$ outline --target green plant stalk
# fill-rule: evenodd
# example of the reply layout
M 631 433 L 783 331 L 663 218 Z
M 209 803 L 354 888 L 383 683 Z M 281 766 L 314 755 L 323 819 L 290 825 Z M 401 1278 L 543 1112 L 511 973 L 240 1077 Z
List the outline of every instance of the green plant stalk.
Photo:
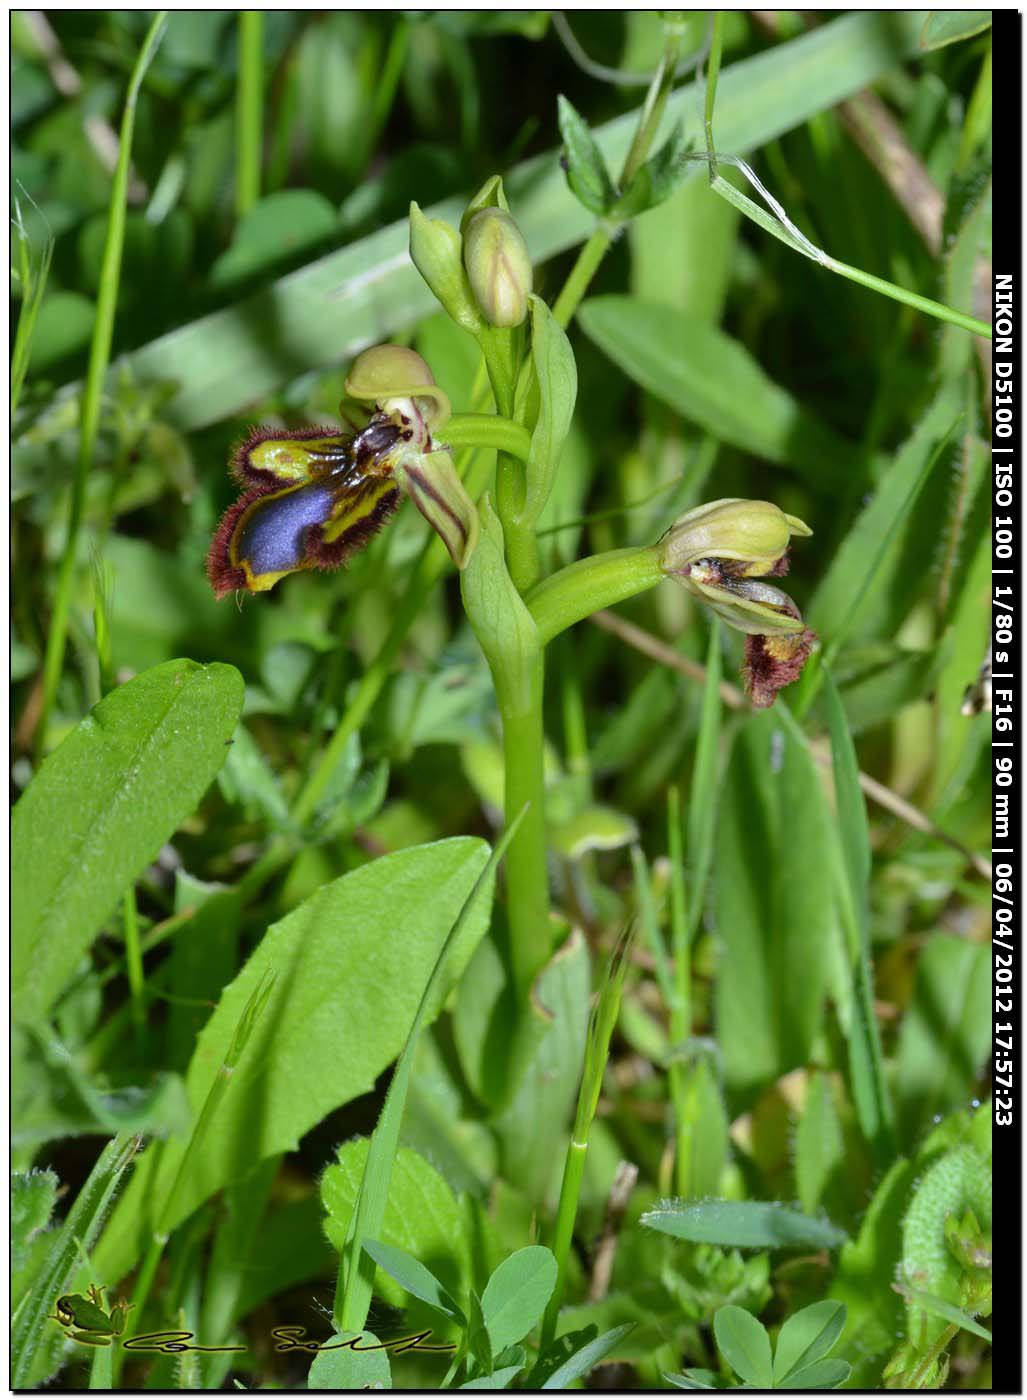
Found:
M 652 546 L 628 548 L 607 552 L 578 561 L 557 572 L 530 591 L 525 600 L 537 627 L 539 644 L 542 648 L 567 628 L 598 610 L 612 606 L 654 586 L 665 578 L 658 550 Z
M 833 258 L 829 257 L 823 265 L 830 270 L 860 285 L 947 323 L 952 324 L 990 341 L 992 337 L 992 327 L 986 323 L 946 305 L 927 298 Z
M 133 1021 L 136 1029 L 137 1037 L 141 1038 L 145 1029 L 146 1011 L 146 997 L 135 890 L 131 888 L 126 894 L 123 903 L 123 924 L 126 968 L 128 976 Z
M 528 452 L 514 452 L 501 448 L 497 456 L 495 503 L 503 528 L 508 569 L 518 591 L 523 593 L 537 580 L 539 568 L 537 544 L 533 529 L 521 519 L 526 490 L 524 462 Z M 497 328 L 485 325 L 478 337 L 499 414 L 508 419 L 518 417 L 518 383 L 525 367 L 523 359 L 524 336 L 522 328 Z
M 704 124 L 707 152 L 712 176 L 716 175 L 717 167 L 712 125 L 717 83 L 721 64 L 722 48 L 723 14 L 719 11 L 714 11 L 710 52 L 707 69 L 707 80 L 704 107 Z
M 124 238 L 128 181 L 137 99 L 144 77 L 162 38 L 168 11 L 157 11 L 149 27 L 129 80 L 121 126 L 118 158 L 112 182 L 107 229 L 85 387 L 81 407 L 81 426 L 76 471 L 72 488 L 67 535 L 61 561 L 45 653 L 43 673 L 43 697 L 37 729 L 37 753 L 45 752 L 47 729 L 63 667 L 78 542 L 85 503 L 86 483 L 98 436 L 103 388 L 110 358 Z
M 502 723 L 505 783 L 504 810 L 508 828 L 526 806 L 525 814 L 506 856 L 506 883 L 512 971 L 519 1005 L 526 1005 L 535 979 L 552 952 L 552 931 L 550 926 L 545 805 L 543 700 L 544 662 L 541 648 L 535 654 L 509 659 L 504 676 L 493 671 L 497 700 Z
M 238 38 L 239 42 L 239 62 L 236 92 L 236 169 L 235 204 L 237 217 L 243 217 L 260 197 L 261 170 L 263 146 L 263 61 L 264 15 L 262 11 L 243 10 L 239 12 Z
M 657 133 L 673 83 L 681 37 L 679 25 L 673 24 L 666 27 L 664 52 L 639 114 L 638 124 L 622 169 L 620 185 L 623 190 L 644 163 Z M 555 320 L 564 330 L 568 326 L 606 254 L 623 226 L 619 221 L 601 220 L 581 248 L 569 275 L 552 308 Z
M 529 432 L 523 425 L 503 416 L 474 413 L 454 414 L 439 431 L 440 438 L 449 448 L 474 448 L 493 449 L 524 461 L 529 454 L 531 438 Z

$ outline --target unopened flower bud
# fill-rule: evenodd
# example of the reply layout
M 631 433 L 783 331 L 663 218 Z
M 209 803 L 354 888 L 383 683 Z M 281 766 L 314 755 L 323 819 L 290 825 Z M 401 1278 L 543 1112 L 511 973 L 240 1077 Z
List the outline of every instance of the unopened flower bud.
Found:
M 410 226 L 409 248 L 411 259 L 430 289 L 453 320 L 471 333 L 476 333 L 481 327 L 481 318 L 462 262 L 462 240 L 456 229 L 441 220 L 428 219 L 416 203 L 411 203 L 409 216 Z
M 463 241 L 464 264 L 478 305 L 485 318 L 492 326 L 507 328 L 520 325 L 526 318 L 532 283 L 531 259 L 523 236 L 510 214 L 500 208 L 491 207 L 478 210 L 466 224 Z

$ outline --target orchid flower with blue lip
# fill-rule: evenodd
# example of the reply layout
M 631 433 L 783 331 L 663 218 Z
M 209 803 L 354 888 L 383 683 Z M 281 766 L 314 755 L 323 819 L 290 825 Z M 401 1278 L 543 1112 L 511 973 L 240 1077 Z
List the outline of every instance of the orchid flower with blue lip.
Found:
M 360 433 L 341 433 L 330 426 L 295 429 L 257 427 L 235 448 L 230 470 L 245 492 L 223 516 L 207 557 L 207 574 L 218 598 L 236 590 L 267 591 L 288 574 L 306 569 L 339 567 L 368 543 L 394 513 L 405 492 L 440 535 L 459 569 L 465 566 L 477 542 L 478 517 L 447 452 L 438 446 L 433 435 L 450 415 L 449 401 L 421 356 L 402 346 L 378 346 L 361 354 L 345 382 L 348 395 L 375 407 L 369 423 Z

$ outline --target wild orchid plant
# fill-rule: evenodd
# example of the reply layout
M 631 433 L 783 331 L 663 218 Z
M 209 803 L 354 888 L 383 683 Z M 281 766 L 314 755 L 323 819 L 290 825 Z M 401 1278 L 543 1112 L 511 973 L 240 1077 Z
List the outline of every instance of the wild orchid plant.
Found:
M 564 630 L 591 614 L 673 577 L 733 627 L 747 634 L 743 676 L 754 707 L 769 707 L 779 689 L 797 678 L 815 642 L 792 599 L 764 578 L 786 573 L 790 538 L 811 534 L 807 525 L 768 502 L 726 498 L 687 511 L 654 544 L 599 553 L 541 578 L 536 530 L 555 480 L 575 401 L 578 375 L 570 342 L 547 303 L 531 291 L 531 265 L 525 241 L 509 210 L 500 178 L 493 176 L 467 208 L 460 232 L 411 206 L 410 249 L 415 265 L 449 316 L 478 340 L 496 406 L 493 414 L 451 414 L 448 396 L 419 354 L 398 345 L 377 346 L 358 356 L 345 383 L 348 395 L 372 410 L 366 426 L 354 434 L 319 426 L 298 431 L 257 428 L 236 449 L 231 468 L 245 491 L 221 521 L 208 557 L 209 580 L 219 596 L 236 589 L 267 590 L 292 571 L 340 566 L 383 526 L 406 493 L 441 537 L 460 572 L 465 611 L 490 667 L 503 728 L 506 820 L 528 809 L 506 856 L 512 969 L 520 1003 L 526 1004 L 534 980 L 551 955 L 543 773 L 544 649 Z M 496 483 L 475 505 L 456 471 L 448 450 L 458 445 L 497 449 Z

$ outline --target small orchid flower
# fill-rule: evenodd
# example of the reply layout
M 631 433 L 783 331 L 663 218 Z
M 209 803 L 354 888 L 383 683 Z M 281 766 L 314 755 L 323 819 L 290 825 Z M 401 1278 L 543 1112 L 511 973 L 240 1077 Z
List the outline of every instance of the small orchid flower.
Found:
M 373 404 L 372 417 L 362 432 L 348 435 L 326 427 L 298 429 L 255 428 L 234 450 L 230 471 L 246 491 L 221 519 L 207 558 L 207 574 L 218 598 L 237 589 L 265 592 L 289 573 L 312 568 L 335 569 L 364 547 L 392 515 L 405 491 L 441 536 L 458 567 L 464 567 L 477 541 L 477 514 L 446 451 L 437 447 L 432 433 L 449 418 L 449 398 L 436 385 L 427 364 L 414 351 L 396 346 L 379 346 L 365 352 L 355 361 L 345 385 L 350 397 Z
M 771 706 L 778 690 L 797 679 L 816 639 L 816 634 L 805 627 L 798 607 L 783 590 L 762 581 L 760 576 L 781 576 L 787 573 L 790 536 L 809 536 L 813 532 L 801 521 L 768 502 L 727 498 L 690 510 L 673 524 L 660 541 L 662 567 L 731 626 L 747 634 L 742 672 L 747 693 L 756 709 Z

